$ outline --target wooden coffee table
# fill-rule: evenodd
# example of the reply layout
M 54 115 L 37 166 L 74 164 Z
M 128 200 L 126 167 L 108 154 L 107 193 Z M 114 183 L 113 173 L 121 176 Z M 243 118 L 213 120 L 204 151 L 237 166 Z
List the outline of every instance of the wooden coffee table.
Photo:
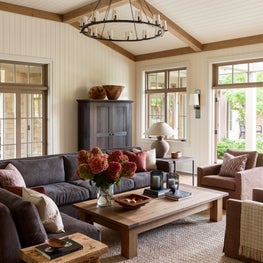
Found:
M 39 252 L 35 251 L 35 246 L 24 248 L 20 250 L 20 258 L 24 261 L 30 263 L 44 263 L 50 262 L 50 263 L 54 262 L 73 263 L 71 262 L 77 263 L 90 262 L 95 263 L 99 263 L 100 261 L 99 257 L 103 254 L 108 252 L 108 246 L 100 242 L 90 238 L 87 236 L 80 233 L 74 233 L 74 234 L 66 236 L 83 245 L 83 249 L 71 253 L 54 259 L 53 260 L 49 260 L 40 254 Z
M 121 255 L 127 258 L 131 258 L 137 256 L 137 243 L 138 234 L 152 229 L 196 213 L 205 210 L 210 209 L 210 221 L 218 221 L 222 220 L 222 198 L 228 195 L 228 193 L 187 185 L 180 184 L 180 189 L 191 192 L 193 194 L 190 198 L 178 201 L 174 201 L 163 197 L 153 199 L 147 204 L 136 210 L 127 210 L 115 203 L 110 207 L 105 207 L 101 208 L 96 206 L 96 199 L 74 204 L 75 208 L 79 209 L 81 220 L 91 223 L 97 223 L 119 232 L 121 237 Z M 143 193 L 143 189 L 133 190 L 122 194 L 132 193 L 141 194 Z

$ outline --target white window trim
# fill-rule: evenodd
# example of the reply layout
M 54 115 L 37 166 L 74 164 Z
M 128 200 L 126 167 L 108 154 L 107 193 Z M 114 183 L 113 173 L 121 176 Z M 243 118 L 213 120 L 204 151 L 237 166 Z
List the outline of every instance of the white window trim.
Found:
M 178 63 L 147 65 L 138 66 L 136 70 L 136 88 L 137 86 L 136 93 L 136 116 L 139 116 L 136 119 L 136 125 L 137 129 L 136 134 L 136 144 L 141 145 L 140 143 L 145 144 L 143 143 L 148 143 L 154 140 L 150 138 L 144 138 L 145 126 L 145 73 L 149 71 L 166 70 L 174 69 L 179 68 L 186 68 L 188 77 L 187 80 L 187 97 L 189 96 L 191 88 L 191 82 L 189 77 L 191 73 L 190 61 L 182 61 Z M 189 117 L 187 123 L 187 137 L 186 141 L 190 140 L 189 139 Z M 185 143 L 184 141 L 176 140 L 171 140 L 172 142 L 181 143 Z
M 7 60 L 17 62 L 36 63 L 43 64 L 47 64 L 48 66 L 48 89 L 47 106 L 48 110 L 47 115 L 47 154 L 52 154 L 54 153 L 53 132 L 53 102 L 53 60 L 48 58 L 34 57 L 21 56 L 4 54 L 0 53 L 0 60 Z

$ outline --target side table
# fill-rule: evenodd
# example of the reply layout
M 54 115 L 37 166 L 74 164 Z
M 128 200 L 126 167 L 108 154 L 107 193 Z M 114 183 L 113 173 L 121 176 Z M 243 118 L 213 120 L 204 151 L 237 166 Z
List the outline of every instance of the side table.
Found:
M 194 159 L 193 157 L 189 157 L 183 156 L 179 158 L 174 159 L 176 158 L 165 157 L 161 158 L 157 158 L 157 160 L 163 160 L 169 162 L 169 163 L 173 163 L 174 167 L 174 172 L 176 172 L 176 167 L 178 163 L 191 162 L 192 162 L 192 184 L 194 187 L 194 176 L 195 178 L 194 169 Z
M 100 261 L 99 257 L 103 254 L 108 252 L 108 246 L 98 241 L 88 237 L 85 235 L 79 233 L 75 233 L 67 236 L 71 239 L 83 245 L 83 249 L 71 253 L 54 259 L 53 260 L 49 260 L 39 253 L 40 252 L 35 251 L 35 246 L 24 248 L 20 250 L 20 258 L 24 261 L 28 263 L 51 263 L 55 262 L 72 263 L 81 263 L 86 262 L 99 263 Z

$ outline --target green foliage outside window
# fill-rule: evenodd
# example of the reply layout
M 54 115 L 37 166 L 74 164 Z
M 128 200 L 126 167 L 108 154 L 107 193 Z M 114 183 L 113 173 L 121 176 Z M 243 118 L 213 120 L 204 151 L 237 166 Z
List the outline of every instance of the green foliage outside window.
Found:
M 227 138 L 223 138 L 220 142 L 217 143 L 217 158 L 222 160 L 227 149 L 244 150 L 245 150 L 245 140 L 232 140 Z M 259 152 L 263 153 L 263 142 L 262 138 L 257 138 L 256 143 L 256 150 Z

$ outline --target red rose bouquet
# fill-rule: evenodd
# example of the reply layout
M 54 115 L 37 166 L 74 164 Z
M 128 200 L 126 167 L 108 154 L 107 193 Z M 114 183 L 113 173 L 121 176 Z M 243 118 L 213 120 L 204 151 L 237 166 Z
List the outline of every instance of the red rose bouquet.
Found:
M 128 156 L 124 155 L 121 150 L 116 150 L 109 154 L 104 154 L 99 147 L 94 147 L 91 151 L 81 150 L 78 153 L 78 167 L 76 173 L 79 178 L 83 180 L 90 180 L 90 183 L 94 182 L 97 187 L 102 187 L 106 188 L 113 184 L 119 184 L 121 181 L 121 177 L 126 177 L 131 178 L 134 174 L 137 168 L 136 163 L 132 162 L 129 162 Z

